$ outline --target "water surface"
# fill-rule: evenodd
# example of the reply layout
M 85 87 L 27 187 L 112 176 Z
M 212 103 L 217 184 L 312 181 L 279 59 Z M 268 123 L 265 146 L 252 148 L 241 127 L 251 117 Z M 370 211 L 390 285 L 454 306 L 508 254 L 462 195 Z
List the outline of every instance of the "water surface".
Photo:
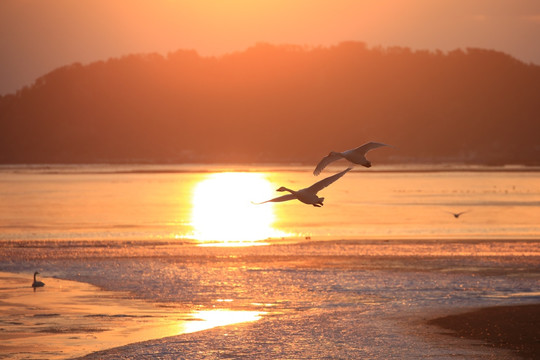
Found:
M 283 194 L 275 191 L 280 185 L 299 190 L 342 169 L 330 168 L 315 178 L 308 167 L 230 166 L 204 168 L 197 166 L 89 166 L 18 167 L 0 167 L 0 240 L 181 240 L 228 241 L 310 237 L 317 239 L 537 239 L 540 235 L 540 173 L 526 168 L 467 168 L 425 169 L 384 168 L 378 171 L 358 168 L 318 194 L 326 198 L 324 208 L 305 206 L 294 201 L 253 205 L 251 201 L 261 201 Z M 464 212 L 457 220 L 451 213 Z
M 424 322 L 431 317 L 483 306 L 532 303 L 540 300 L 540 173 L 526 168 L 494 168 L 398 169 L 356 169 L 320 193 L 325 199 L 325 206 L 317 208 L 296 202 L 256 205 L 251 203 L 283 194 L 274 190 L 283 185 L 297 189 L 318 181 L 307 167 L 227 167 L 211 168 L 187 166 L 57 166 L 53 167 L 5 167 L 0 173 L 0 269 L 29 277 L 37 269 L 44 277 L 89 283 L 108 292 L 121 292 L 124 300 L 144 301 L 163 309 L 181 309 L 183 313 L 209 315 L 216 328 L 138 343 L 133 340 L 129 344 L 88 358 L 208 359 L 231 358 L 271 358 L 472 359 L 512 358 L 512 354 L 441 335 L 439 330 L 427 327 Z M 258 320 L 222 327 L 223 313 L 257 314 Z M 341 171 L 341 167 L 329 168 L 322 177 Z M 457 219 L 451 212 L 467 211 Z M 14 330 L 3 323 L 3 331 L 9 333 Z M 261 245 L 236 247 L 225 245 Z

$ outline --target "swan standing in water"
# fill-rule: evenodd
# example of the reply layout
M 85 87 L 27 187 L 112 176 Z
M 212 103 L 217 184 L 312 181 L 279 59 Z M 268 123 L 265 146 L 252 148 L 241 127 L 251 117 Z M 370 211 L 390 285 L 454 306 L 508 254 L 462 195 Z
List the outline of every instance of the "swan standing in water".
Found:
M 261 204 L 269 202 L 281 202 L 296 199 L 306 204 L 310 204 L 316 207 L 320 207 L 323 206 L 324 197 L 318 197 L 317 193 L 324 188 L 336 181 L 346 173 L 353 168 L 348 168 L 341 172 L 326 178 L 314 184 L 307 188 L 302 189 L 297 191 L 289 189 L 285 187 L 281 187 L 276 191 L 287 191 L 291 194 L 284 195 L 273 199 L 258 203 L 253 204 Z
M 342 152 L 338 152 L 332 151 L 318 163 L 313 173 L 315 176 L 319 175 L 324 168 L 330 163 L 340 159 L 344 158 L 353 163 L 361 165 L 367 167 L 371 167 L 371 161 L 367 160 L 365 156 L 367 152 L 373 149 L 380 147 L 387 146 L 391 146 L 386 144 L 375 142 L 369 142 L 355 149 L 347 150 Z
M 36 275 L 40 273 L 36 271 L 34 274 L 34 280 L 32 284 L 32 286 L 35 290 L 36 287 L 42 287 L 46 285 L 41 281 L 37 281 L 36 279 Z

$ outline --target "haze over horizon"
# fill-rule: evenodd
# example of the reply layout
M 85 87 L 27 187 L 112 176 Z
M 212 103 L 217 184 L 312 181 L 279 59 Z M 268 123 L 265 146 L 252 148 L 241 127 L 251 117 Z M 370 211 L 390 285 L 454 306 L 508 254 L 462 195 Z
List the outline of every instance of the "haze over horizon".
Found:
M 157 2 L 120 0 L 113 2 L 102 0 L 43 0 L 38 2 L 13 0 L 3 0 L 0 5 L 0 95 L 11 93 L 31 84 L 39 77 L 59 67 L 79 62 L 83 64 L 131 54 L 156 53 L 166 54 L 181 49 L 192 49 L 204 56 L 220 55 L 243 50 L 260 42 L 276 44 L 293 44 L 311 46 L 332 46 L 344 41 L 363 41 L 370 47 L 402 46 L 416 50 L 420 49 L 448 51 L 472 47 L 501 51 L 527 63 L 540 64 L 540 47 L 536 46 L 540 35 L 540 2 L 532 0 L 510 1 L 501 0 L 443 1 L 415 0 L 408 1 L 340 0 L 332 2 L 299 0 L 293 2 L 282 0 L 252 2 L 247 0 L 235 0 L 225 3 L 215 0 L 161 1 Z

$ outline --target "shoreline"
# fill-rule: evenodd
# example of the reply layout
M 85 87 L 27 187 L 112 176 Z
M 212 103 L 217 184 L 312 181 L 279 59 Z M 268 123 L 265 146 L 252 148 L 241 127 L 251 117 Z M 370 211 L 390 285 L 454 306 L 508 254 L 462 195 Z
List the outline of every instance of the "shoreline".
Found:
M 26 357 L 28 349 L 22 341 L 32 346 L 33 358 L 55 359 L 82 356 L 86 359 L 115 358 L 144 358 L 145 354 L 188 354 L 186 358 L 202 358 L 200 354 L 219 353 L 231 355 L 257 354 L 262 359 L 295 357 L 291 354 L 306 354 L 305 358 L 339 357 L 344 358 L 392 358 L 415 359 L 427 356 L 434 358 L 486 359 L 495 357 L 512 358 L 512 350 L 485 346 L 483 341 L 472 341 L 463 336 L 449 337 L 447 331 L 427 325 L 429 319 L 495 305 L 514 305 L 540 301 L 538 282 L 540 256 L 522 256 L 536 247 L 527 243 L 520 247 L 498 244 L 494 249 L 492 242 L 466 249 L 473 255 L 463 257 L 463 248 L 444 245 L 436 248 L 422 246 L 427 252 L 415 258 L 402 254 L 401 247 L 391 246 L 382 256 L 372 247 L 338 241 L 339 245 L 307 244 L 270 247 L 234 248 L 174 247 L 165 249 L 146 247 L 143 254 L 132 246 L 103 249 L 94 254 L 94 248 L 74 249 L 73 253 L 52 246 L 45 252 L 20 248 L 8 257 L 2 271 L 13 271 L 9 274 L 0 272 L 0 335 L 17 340 L 18 349 L 0 349 L 2 353 L 9 350 L 14 359 Z M 104 345 L 81 354 L 72 354 L 76 342 L 94 341 L 102 335 L 108 340 L 116 330 L 125 344 Z M 59 306 L 53 306 L 47 297 L 55 301 L 66 292 L 74 295 L 75 286 L 94 286 L 97 296 L 90 293 L 83 297 L 69 297 Z M 33 268 L 41 272 L 46 286 L 33 292 L 30 287 Z M 20 283 L 11 295 L 6 296 L 5 278 L 9 275 L 19 278 Z M 136 339 L 134 329 L 149 326 L 154 326 L 151 337 Z M 509 257 L 483 257 L 484 252 L 505 253 L 510 249 L 519 255 Z M 34 299 L 36 305 L 24 308 L 17 299 L 21 296 Z M 8 318 L 5 313 L 6 304 L 18 311 L 18 315 Z M 18 332 L 10 331 L 10 321 L 23 322 Z M 99 300 L 103 310 L 89 312 L 87 304 L 93 306 Z M 79 311 L 78 318 L 67 317 L 75 306 Z M 112 308 L 124 304 L 132 307 L 118 312 Z M 40 254 L 39 260 L 30 262 L 29 255 Z M 73 280 L 75 284 L 52 277 L 45 274 Z M 140 299 L 143 312 L 133 308 Z M 37 323 L 41 323 L 36 331 L 28 331 Z M 381 349 L 381 339 L 389 340 Z M 61 282 L 63 287 L 54 286 L 55 281 Z M 166 321 L 172 326 L 163 330 Z M 46 355 L 40 347 L 48 347 Z M 269 333 L 274 337 L 264 341 Z M 440 257 L 439 252 L 452 258 Z
M 217 309 L 205 311 L 181 308 L 173 304 L 157 304 L 142 300 L 130 298 L 123 292 L 106 291 L 96 286 L 82 282 L 46 277 L 38 278 L 45 283 L 44 287 L 35 289 L 31 287 L 32 274 L 0 272 L 0 354 L 15 359 L 60 359 L 80 357 L 97 352 L 135 343 L 206 330 L 214 327 L 258 320 L 261 314 L 247 311 L 232 311 L 224 319 L 222 310 Z
M 540 356 L 540 303 L 535 304 L 509 305 L 483 307 L 471 311 L 453 314 L 428 320 L 427 324 L 451 331 L 443 334 L 461 338 L 482 341 L 484 346 L 509 349 L 521 357 L 531 359 Z

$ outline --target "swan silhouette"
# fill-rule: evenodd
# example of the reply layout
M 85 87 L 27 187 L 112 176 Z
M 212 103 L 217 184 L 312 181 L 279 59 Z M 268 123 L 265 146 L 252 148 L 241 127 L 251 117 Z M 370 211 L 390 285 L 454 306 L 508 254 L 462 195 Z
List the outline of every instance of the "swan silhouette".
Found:
M 34 280 L 32 284 L 33 289 L 34 288 L 38 287 L 42 287 L 46 285 L 41 281 L 37 281 L 36 276 L 37 275 L 40 273 L 36 271 L 34 274 Z
M 371 167 L 371 161 L 367 160 L 365 156 L 367 152 L 376 148 L 386 146 L 391 146 L 386 144 L 375 142 L 369 142 L 359 147 L 341 152 L 331 151 L 326 157 L 322 158 L 318 164 L 313 172 L 315 176 L 319 175 L 324 168 L 330 163 L 340 159 L 344 158 L 353 163 L 361 165 L 367 167 Z
M 318 197 L 317 193 L 334 182 L 340 178 L 346 173 L 353 168 L 348 168 L 343 171 L 326 178 L 306 188 L 296 191 L 282 186 L 276 191 L 287 191 L 291 194 L 284 195 L 279 197 L 258 203 L 253 203 L 257 205 L 262 204 L 269 202 L 281 202 L 296 199 L 304 203 L 319 207 L 323 206 L 324 197 Z

